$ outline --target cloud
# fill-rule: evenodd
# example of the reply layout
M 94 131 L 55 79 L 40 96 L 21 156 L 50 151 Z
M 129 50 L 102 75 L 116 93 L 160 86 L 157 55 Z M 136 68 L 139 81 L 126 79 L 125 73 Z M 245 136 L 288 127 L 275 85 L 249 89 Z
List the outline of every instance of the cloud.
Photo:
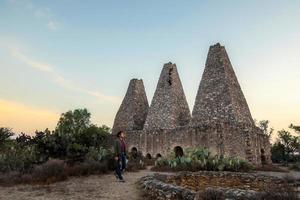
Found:
M 34 4 L 33 3 L 31 0 L 7 0 L 13 5 L 18 6 L 27 10 L 28 11 L 30 11 L 34 17 L 38 19 L 43 21 L 48 29 L 52 31 L 54 31 L 58 29 L 58 26 L 59 24 L 55 17 L 50 8 L 46 7 L 39 7 Z
M 96 98 L 100 101 L 103 102 L 109 102 L 113 104 L 119 104 L 121 100 L 120 99 L 119 97 L 107 95 L 99 92 L 87 89 L 75 84 L 71 81 L 66 79 L 62 75 L 57 72 L 56 72 L 54 67 L 48 64 L 40 62 L 30 58 L 24 54 L 18 49 L 11 49 L 11 55 L 15 57 L 18 60 L 30 67 L 37 70 L 48 74 L 52 81 L 59 85 L 61 87 L 68 90 L 72 91 L 76 91 Z
M 31 66 L 31 67 L 41 71 L 50 72 L 52 71 L 52 67 L 46 64 L 41 63 L 28 58 L 17 49 L 12 49 L 11 51 L 12 55 L 20 61 L 21 61 L 26 64 L 26 65 Z
M 49 21 L 47 25 L 47 27 L 48 29 L 53 31 L 57 30 L 58 23 L 54 21 Z

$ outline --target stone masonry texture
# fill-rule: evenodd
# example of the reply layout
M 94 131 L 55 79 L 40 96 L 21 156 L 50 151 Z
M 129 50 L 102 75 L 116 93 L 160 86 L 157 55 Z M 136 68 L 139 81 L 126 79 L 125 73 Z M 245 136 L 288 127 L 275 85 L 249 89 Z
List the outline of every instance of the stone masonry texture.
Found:
M 203 199 L 201 193 L 205 192 L 209 192 L 214 194 L 221 193 L 224 199 L 234 199 L 253 200 L 258 198 L 258 197 L 266 194 L 265 189 L 277 191 L 282 199 L 288 199 L 288 194 L 284 191 L 287 186 L 296 189 L 293 183 L 286 183 L 286 180 L 280 178 L 269 176 L 252 173 L 223 172 L 205 171 L 200 171 L 198 172 L 181 172 L 174 174 L 156 174 L 147 176 L 140 179 L 139 183 L 140 187 L 147 195 L 150 199 L 171 200 L 180 200 L 184 199 L 189 200 L 194 200 Z
M 125 97 L 115 118 L 113 129 L 113 135 L 122 130 L 127 133 L 127 142 L 129 150 L 134 147 L 145 155 L 149 154 L 153 157 L 159 154 L 166 155 L 179 146 L 183 149 L 191 147 L 204 147 L 209 148 L 212 153 L 222 155 L 240 157 L 256 165 L 261 165 L 263 160 L 267 163 L 271 162 L 270 144 L 269 139 L 254 123 L 245 98 L 227 54 L 225 48 L 218 43 L 210 47 L 204 71 L 202 77 L 191 117 L 190 112 L 179 76 L 176 65 L 171 63 L 166 63 L 163 67 L 150 108 L 148 102 L 142 80 L 135 79 L 131 80 Z
M 148 112 L 149 106 L 144 86 L 143 81 L 141 80 L 136 79 L 132 79 L 129 84 L 128 90 L 116 115 L 113 127 L 113 134 L 115 134 L 119 131 L 124 130 L 128 131 L 133 130 L 141 130 L 143 129 L 146 118 Z
M 244 123 L 252 125 L 253 121 L 252 117 L 245 98 L 241 89 L 234 71 L 232 67 L 224 46 L 221 46 L 219 43 L 210 47 L 204 71 L 196 99 L 193 114 L 192 125 L 207 124 L 214 122 L 218 123 L 227 122 L 232 123 L 230 124 Z
M 164 64 L 164 66 L 160 76 L 154 96 L 147 117 L 145 124 L 145 130 L 166 129 L 173 129 L 179 126 L 183 126 L 188 125 L 191 119 L 190 111 L 188 105 L 179 76 L 176 65 L 171 63 Z

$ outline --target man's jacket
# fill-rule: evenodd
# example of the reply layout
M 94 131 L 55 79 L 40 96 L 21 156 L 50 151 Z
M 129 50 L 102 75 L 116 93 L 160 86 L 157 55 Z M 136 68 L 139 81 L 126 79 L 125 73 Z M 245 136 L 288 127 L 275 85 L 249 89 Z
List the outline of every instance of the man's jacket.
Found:
M 121 141 L 119 138 L 115 140 L 114 145 L 114 152 L 115 156 L 120 156 L 122 152 L 121 147 Z M 127 149 L 126 146 L 126 142 L 125 144 L 125 155 L 126 153 Z

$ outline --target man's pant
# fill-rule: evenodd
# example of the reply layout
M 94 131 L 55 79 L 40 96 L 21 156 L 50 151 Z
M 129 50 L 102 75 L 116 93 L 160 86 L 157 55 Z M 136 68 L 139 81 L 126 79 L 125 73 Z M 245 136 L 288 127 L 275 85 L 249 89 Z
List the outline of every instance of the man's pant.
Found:
M 124 169 L 125 171 L 126 165 L 126 157 L 125 153 L 121 153 L 121 155 L 120 155 L 118 160 L 116 164 L 116 173 L 117 175 L 120 180 L 123 180 L 122 173 Z

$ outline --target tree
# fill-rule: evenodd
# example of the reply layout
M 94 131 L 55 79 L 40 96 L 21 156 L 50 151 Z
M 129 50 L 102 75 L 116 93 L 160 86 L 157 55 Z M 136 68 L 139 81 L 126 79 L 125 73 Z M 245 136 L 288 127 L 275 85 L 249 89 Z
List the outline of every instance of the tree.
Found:
M 276 142 L 276 143 L 272 145 L 271 150 L 271 156 L 272 162 L 277 163 L 279 163 L 285 160 L 285 148 L 283 144 L 279 141 Z
M 0 127 L 0 151 L 4 150 L 8 144 L 8 143 L 12 142 L 12 136 L 14 136 L 14 134 L 11 130 L 10 128 Z
M 23 147 L 31 144 L 32 143 L 32 139 L 31 136 L 24 134 L 26 133 L 21 133 L 20 135 L 16 137 L 16 140 L 17 144 L 18 144 Z
M 67 112 L 62 114 L 58 122 L 55 132 L 59 133 L 60 134 L 75 134 L 80 133 L 87 129 L 90 125 L 90 119 L 91 115 L 88 111 L 87 109 L 76 109 L 73 111 L 69 111 Z
M 297 126 L 292 124 L 288 127 L 292 129 L 299 134 L 300 132 L 300 126 Z
M 95 125 L 91 124 L 90 120 L 91 116 L 87 109 L 76 109 L 73 111 L 69 111 L 62 114 L 59 120 L 56 128 L 53 134 L 52 134 L 44 139 L 46 140 L 45 145 L 46 151 L 49 152 L 50 156 L 55 157 L 62 158 L 66 158 L 70 161 L 77 161 L 83 158 L 88 151 L 90 147 L 99 147 L 104 145 L 104 142 L 110 132 L 110 128 L 106 126 L 99 127 Z
M 269 120 L 261 120 L 261 122 L 260 120 L 258 124 L 259 128 L 263 131 L 263 133 L 269 137 L 271 137 L 272 133 L 273 135 L 274 130 L 273 128 L 269 128 Z
M 290 132 L 285 130 L 280 130 L 282 131 L 278 131 L 279 141 L 283 146 L 284 148 L 284 159 L 286 163 L 289 161 L 291 155 L 293 155 L 298 149 L 299 151 L 300 146 L 300 142 L 299 137 L 295 136 L 293 136 Z

